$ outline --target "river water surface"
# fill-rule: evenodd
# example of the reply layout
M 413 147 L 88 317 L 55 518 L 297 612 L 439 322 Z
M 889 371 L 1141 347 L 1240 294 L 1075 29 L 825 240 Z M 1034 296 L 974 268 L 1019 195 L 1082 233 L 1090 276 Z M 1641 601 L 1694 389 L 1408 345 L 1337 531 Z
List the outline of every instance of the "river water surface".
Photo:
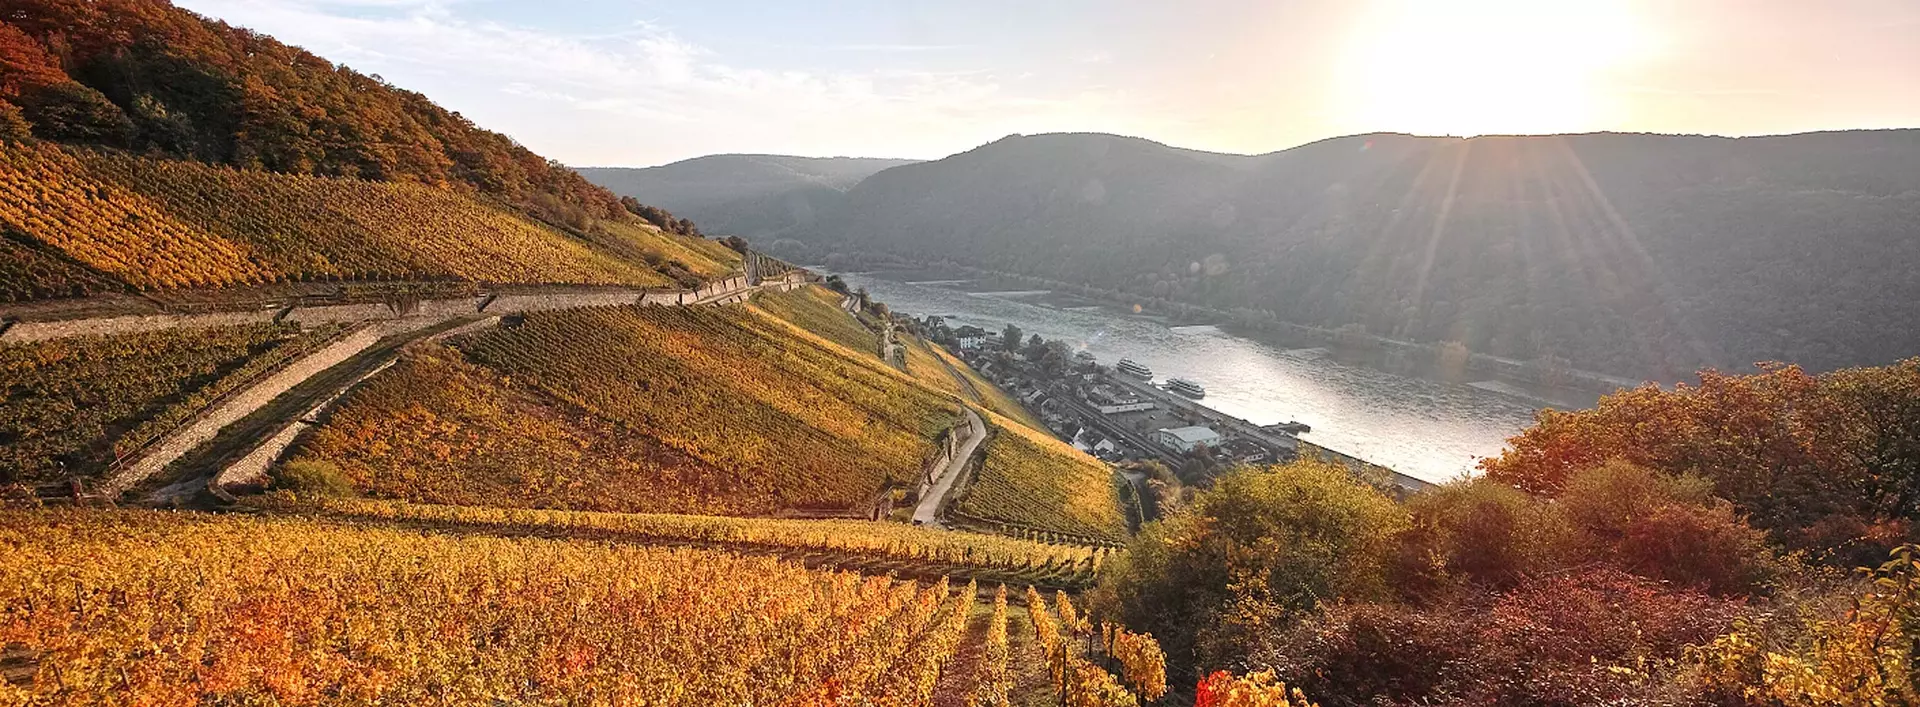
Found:
M 1530 423 L 1538 403 L 1461 384 L 1400 375 L 1365 365 L 1339 361 L 1322 349 L 1285 349 L 1223 332 L 1211 326 L 1170 327 L 1147 317 L 1131 316 L 1103 308 L 1057 308 L 1041 304 L 1026 293 L 985 293 L 964 291 L 962 282 L 910 283 L 861 274 L 843 274 L 850 287 L 866 287 L 873 297 L 899 312 L 917 316 L 944 315 L 953 326 L 969 324 L 997 332 L 1010 322 L 1029 335 L 1036 334 L 1090 352 L 1107 366 L 1127 357 L 1153 368 L 1158 381 L 1181 376 L 1206 386 L 1205 405 L 1261 425 L 1296 420 L 1314 428 L 1301 438 L 1430 481 L 1444 481 L 1470 472 L 1478 458 L 1498 454 L 1505 441 Z

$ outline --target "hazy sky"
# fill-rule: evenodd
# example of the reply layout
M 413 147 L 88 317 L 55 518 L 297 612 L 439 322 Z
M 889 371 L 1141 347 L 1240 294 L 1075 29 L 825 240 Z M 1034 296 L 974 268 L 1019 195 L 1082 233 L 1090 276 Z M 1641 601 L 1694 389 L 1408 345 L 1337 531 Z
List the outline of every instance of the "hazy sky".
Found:
M 1097 131 L 1141 136 L 1183 147 L 1243 153 L 1268 152 L 1327 137 L 1373 131 L 1443 134 L 1530 133 L 1609 130 L 1742 135 L 1869 127 L 1920 127 L 1920 0 L 892 0 L 792 2 L 717 0 L 175 0 L 180 6 L 264 32 L 428 97 L 549 157 L 577 165 L 652 165 L 721 151 L 937 158 L 1014 133 Z

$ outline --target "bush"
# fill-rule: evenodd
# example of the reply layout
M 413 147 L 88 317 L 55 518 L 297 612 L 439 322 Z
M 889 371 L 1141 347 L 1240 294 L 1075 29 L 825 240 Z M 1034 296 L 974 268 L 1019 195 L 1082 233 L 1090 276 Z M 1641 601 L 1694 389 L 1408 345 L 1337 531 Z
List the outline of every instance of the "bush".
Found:
M 1407 521 L 1404 511 L 1378 491 L 1354 480 L 1343 467 L 1310 460 L 1277 467 L 1235 471 L 1221 476 L 1214 490 L 1198 496 L 1191 506 L 1161 522 L 1150 523 L 1133 542 L 1125 558 L 1109 564 L 1094 599 L 1097 611 L 1122 619 L 1130 628 L 1160 637 L 1174 667 L 1192 677 L 1195 664 L 1211 669 L 1245 650 L 1246 646 L 1322 604 L 1339 599 L 1371 599 L 1387 594 L 1384 573 L 1390 542 Z
M 1842 611 L 1772 612 L 1738 624 L 1734 630 L 1689 653 L 1697 686 L 1713 704 L 1779 707 L 1871 707 L 1920 704 L 1920 670 L 1914 654 L 1920 643 L 1920 549 L 1910 545 L 1894 549 L 1892 557 L 1842 598 Z M 1832 618 L 1808 618 L 1813 614 L 1824 614 Z
M 1250 668 L 1273 670 L 1280 678 L 1303 689 L 1327 706 L 1469 704 L 1477 705 L 1688 704 L 1681 661 L 1689 645 L 1703 644 L 1732 624 L 1743 604 L 1676 589 L 1605 567 L 1533 579 L 1502 595 L 1459 595 L 1427 609 L 1393 605 L 1337 605 L 1266 640 L 1245 659 Z
M 1494 589 L 1510 588 L 1554 562 L 1553 552 L 1564 543 L 1564 524 L 1536 499 L 1510 487 L 1483 479 L 1443 485 L 1408 500 L 1413 524 L 1397 538 L 1390 572 L 1393 586 L 1403 597 L 1414 600 L 1432 598 L 1463 583 Z
M 322 496 L 346 497 L 355 495 L 356 491 L 351 479 L 337 466 L 330 462 L 305 459 L 294 459 L 284 464 L 275 478 L 275 487 L 301 494 L 310 494 Z
M 31 127 L 18 106 L 4 100 L 0 100 L 0 143 L 22 142 L 32 138 Z
M 1458 674 L 1473 663 L 1472 643 L 1462 639 L 1475 631 L 1471 613 L 1451 607 L 1422 610 L 1383 604 L 1339 604 L 1274 636 L 1248 658 L 1250 664 L 1263 666 L 1321 700 L 1324 706 L 1416 703 L 1424 699 L 1442 703 L 1462 677 Z
M 1543 413 L 1532 427 L 1510 441 L 1509 450 L 1480 464 L 1490 478 L 1537 494 L 1562 494 L 1573 475 L 1617 459 L 1672 474 L 1694 476 L 1711 481 L 1711 490 L 1782 542 L 1831 541 L 1846 545 L 1859 538 L 1830 536 L 1831 526 L 1818 533 L 1805 532 L 1835 516 L 1856 517 L 1867 527 L 1891 520 L 1920 520 L 1920 358 L 1889 366 L 1849 369 L 1813 376 L 1793 366 L 1767 365 L 1758 375 L 1736 376 L 1704 370 L 1700 385 L 1665 390 L 1653 385 L 1605 396 L 1593 410 Z M 1847 564 L 1851 553 L 1841 552 L 1829 558 Z M 1812 547 L 1817 553 L 1837 546 Z
M 1568 524 L 1573 544 L 1566 554 L 1566 562 L 1596 561 L 1609 563 L 1625 571 L 1723 595 L 1750 594 L 1775 573 L 1775 561 L 1762 533 L 1748 526 L 1725 501 L 1710 496 L 1710 482 L 1696 477 L 1671 477 L 1620 461 L 1573 475 L 1555 505 Z

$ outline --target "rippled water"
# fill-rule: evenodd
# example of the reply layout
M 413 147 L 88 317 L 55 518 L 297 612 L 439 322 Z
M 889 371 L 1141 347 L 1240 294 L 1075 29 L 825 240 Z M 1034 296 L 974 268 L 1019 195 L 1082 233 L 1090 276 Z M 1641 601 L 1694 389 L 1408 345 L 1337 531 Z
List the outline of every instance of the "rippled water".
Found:
M 1057 309 L 1010 296 L 964 292 L 951 286 L 905 283 L 856 274 L 843 276 L 851 286 L 865 286 L 874 297 L 898 311 L 918 316 L 947 314 L 955 325 L 970 324 L 997 332 L 1009 323 L 1050 340 L 1059 339 L 1092 353 L 1108 366 L 1125 357 L 1151 366 L 1158 380 L 1179 376 L 1200 382 L 1207 390 L 1205 405 L 1259 424 L 1296 420 L 1313 426 L 1304 439 L 1430 481 L 1444 481 L 1472 470 L 1476 458 L 1498 454 L 1506 439 L 1528 425 L 1537 406 L 1526 401 L 1462 385 L 1399 375 L 1374 368 L 1337 361 L 1318 350 L 1288 350 L 1224 333 L 1211 326 L 1170 328 L 1148 318 L 1119 315 L 1103 309 Z

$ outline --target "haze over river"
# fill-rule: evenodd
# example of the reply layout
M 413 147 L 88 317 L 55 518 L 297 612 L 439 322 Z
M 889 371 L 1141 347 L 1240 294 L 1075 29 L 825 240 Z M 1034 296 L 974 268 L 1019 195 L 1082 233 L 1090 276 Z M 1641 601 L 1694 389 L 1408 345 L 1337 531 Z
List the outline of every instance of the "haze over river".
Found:
M 1372 367 L 1339 361 L 1320 349 L 1289 350 L 1225 333 L 1211 326 L 1171 328 L 1149 318 L 1124 315 L 1105 308 L 1056 309 L 1023 296 L 1031 293 L 971 293 L 955 287 L 961 283 L 918 284 L 884 279 L 868 274 L 844 274 L 851 287 L 866 287 L 872 296 L 897 311 L 917 316 L 946 315 L 953 326 L 969 324 L 997 332 L 1010 322 L 1027 334 L 1062 341 L 1093 354 L 1106 366 L 1128 357 L 1152 368 L 1158 381 L 1180 376 L 1199 382 L 1208 390 L 1203 404 L 1261 425 L 1294 420 L 1312 425 L 1303 439 L 1430 481 L 1443 481 L 1471 471 L 1477 458 L 1498 454 L 1507 439 L 1529 424 L 1538 404 L 1466 385 L 1400 375 Z

